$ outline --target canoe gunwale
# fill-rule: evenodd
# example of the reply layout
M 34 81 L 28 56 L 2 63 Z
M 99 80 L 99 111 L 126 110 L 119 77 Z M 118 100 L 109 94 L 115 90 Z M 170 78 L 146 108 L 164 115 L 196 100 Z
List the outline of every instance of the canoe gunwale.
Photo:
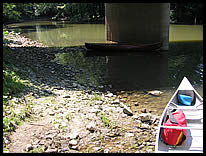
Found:
M 198 129 L 203 130 L 203 127 L 187 127 L 173 126 L 160 126 L 160 128 L 164 128 L 175 129 L 197 129 L 200 130 Z
M 159 42 L 148 44 L 142 44 L 126 43 L 87 43 L 86 41 L 85 46 L 88 50 L 94 50 L 105 51 L 103 50 L 112 51 L 145 51 L 143 52 L 148 51 L 148 52 L 151 51 L 156 51 L 160 50 L 160 49 L 162 45 L 162 44 L 163 43 Z

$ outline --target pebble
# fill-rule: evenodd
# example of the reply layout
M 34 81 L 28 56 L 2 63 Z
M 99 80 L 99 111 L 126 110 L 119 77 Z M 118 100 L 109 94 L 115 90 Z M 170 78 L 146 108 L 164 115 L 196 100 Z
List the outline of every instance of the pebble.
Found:
M 59 150 L 58 149 L 54 148 L 46 148 L 48 149 L 44 152 L 49 153 L 55 153 Z
M 88 111 L 91 113 L 95 113 L 101 111 L 101 110 L 93 108 L 92 108 Z
M 26 149 L 25 149 L 27 152 L 33 149 L 33 146 L 31 144 L 27 144 L 26 147 Z
M 125 133 L 125 135 L 129 137 L 133 137 L 135 135 L 132 133 Z
M 146 108 L 142 108 L 141 111 L 142 113 L 146 113 Z
M 150 91 L 147 93 L 155 96 L 160 96 L 163 92 L 156 90 L 152 91 Z
M 99 147 L 93 147 L 94 150 L 97 151 L 101 150 L 101 148 Z
M 113 95 L 113 93 L 109 93 L 104 96 L 106 97 L 112 97 Z
M 105 153 L 109 153 L 109 149 L 105 149 L 104 152 Z
M 96 101 L 96 104 L 99 105 L 103 104 L 103 101 Z
M 70 148 L 74 150 L 78 150 L 79 149 L 78 146 L 71 146 Z
M 50 116 L 54 116 L 55 114 L 55 112 L 51 111 L 49 113 Z
M 151 120 L 152 116 L 152 114 L 148 113 L 141 113 L 143 114 L 139 114 L 139 117 L 142 122 L 144 122 L 150 120 Z
M 77 140 L 70 140 L 69 143 L 70 145 L 74 146 L 78 144 Z
M 72 133 L 68 135 L 68 138 L 73 139 L 75 139 L 79 137 L 79 133 L 75 131 L 76 132 L 72 132 Z
M 133 115 L 133 113 L 129 107 L 125 106 L 124 105 L 123 112 L 128 115 Z
M 86 127 L 86 129 L 90 131 L 90 132 L 94 132 L 96 128 L 95 125 L 95 123 L 94 122 L 90 122 Z
M 112 104 L 120 104 L 120 100 L 118 99 L 114 99 L 116 100 L 112 101 Z

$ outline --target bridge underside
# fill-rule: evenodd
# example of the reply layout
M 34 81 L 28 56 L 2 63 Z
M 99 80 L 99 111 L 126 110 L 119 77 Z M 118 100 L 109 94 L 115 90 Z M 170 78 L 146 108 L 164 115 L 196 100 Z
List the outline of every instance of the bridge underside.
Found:
M 146 43 L 161 42 L 163 43 L 162 50 L 168 50 L 169 46 L 169 13 L 170 7 L 169 3 L 105 3 L 105 12 L 106 18 L 105 16 L 106 34 L 107 40 L 111 41 L 122 42 L 129 42 Z

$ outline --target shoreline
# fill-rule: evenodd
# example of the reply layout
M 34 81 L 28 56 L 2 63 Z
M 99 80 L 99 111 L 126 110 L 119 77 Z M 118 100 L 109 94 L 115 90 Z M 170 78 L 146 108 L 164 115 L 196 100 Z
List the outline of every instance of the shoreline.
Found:
M 10 138 L 11 142 L 7 146 L 10 152 L 40 152 L 51 153 L 55 152 L 60 153 L 82 153 L 86 152 L 103 153 L 150 153 L 154 152 L 156 128 L 159 120 L 159 116 L 153 114 L 145 111 L 139 112 L 133 112 L 128 104 L 123 101 L 122 97 L 111 92 L 108 87 L 102 92 L 101 87 L 87 86 L 83 86 L 76 81 L 75 75 L 80 71 L 68 65 L 62 65 L 54 60 L 55 54 L 60 53 L 76 51 L 85 51 L 84 47 L 72 48 L 64 48 L 60 50 L 59 48 L 49 48 L 45 46 L 37 41 L 33 41 L 18 34 L 14 33 L 10 35 L 12 42 L 9 46 L 14 54 L 7 60 L 16 65 L 16 71 L 24 74 L 24 75 L 33 87 L 22 96 L 22 98 L 32 101 L 32 116 L 31 121 L 25 123 L 21 126 L 17 126 L 16 132 L 12 132 Z M 23 134 L 28 137 L 27 141 L 23 142 L 20 136 Z M 23 106 L 25 103 L 17 103 Z

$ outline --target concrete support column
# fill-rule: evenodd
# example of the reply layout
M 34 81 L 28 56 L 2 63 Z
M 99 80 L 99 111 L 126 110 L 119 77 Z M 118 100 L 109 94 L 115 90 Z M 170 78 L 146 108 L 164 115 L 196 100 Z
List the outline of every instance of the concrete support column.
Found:
M 105 3 L 105 16 L 106 36 L 107 40 L 111 41 L 122 42 L 127 42 L 146 43 L 161 42 L 163 43 L 162 50 L 168 50 L 169 46 L 169 15 L 170 7 L 169 3 Z

